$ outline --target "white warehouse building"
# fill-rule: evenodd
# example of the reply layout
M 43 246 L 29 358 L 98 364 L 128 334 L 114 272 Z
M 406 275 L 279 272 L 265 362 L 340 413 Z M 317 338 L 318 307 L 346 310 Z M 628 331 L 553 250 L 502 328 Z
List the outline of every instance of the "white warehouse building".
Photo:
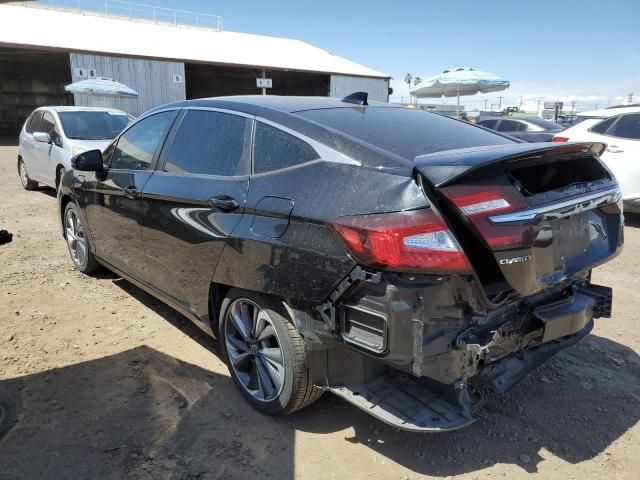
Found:
M 121 14 L 92 12 L 50 7 L 40 4 L 0 4 L 0 134 L 15 134 L 31 111 L 41 105 L 60 105 L 112 106 L 137 116 L 150 108 L 173 101 L 216 96 L 261 93 L 256 83 L 258 78 L 270 78 L 273 86 L 265 93 L 277 95 L 305 95 L 341 97 L 357 91 L 367 91 L 371 100 L 388 102 L 390 76 L 298 40 L 224 31 L 217 25 L 206 27 L 165 22 Z M 72 95 L 65 92 L 64 86 L 91 76 L 113 78 L 140 92 L 139 98 L 117 98 L 101 96 Z

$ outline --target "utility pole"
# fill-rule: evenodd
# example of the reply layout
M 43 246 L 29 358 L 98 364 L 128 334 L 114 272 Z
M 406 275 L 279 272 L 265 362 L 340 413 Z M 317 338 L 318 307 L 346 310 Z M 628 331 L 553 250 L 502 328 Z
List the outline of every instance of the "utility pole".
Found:
M 630 92 L 628 96 L 628 102 L 630 105 L 633 101 L 634 92 Z
M 501 107 L 502 99 L 504 97 L 500 96 L 499 97 L 498 96 L 499 100 L 498 110 L 501 111 Z
M 489 100 L 485 99 L 484 102 L 484 110 L 486 113 L 487 109 L 487 101 Z
M 595 110 L 599 109 L 598 108 L 598 103 L 596 103 L 595 106 Z
M 537 101 L 537 115 L 541 114 L 540 113 L 540 108 L 541 100 L 540 97 Z
M 521 95 L 519 105 L 519 109 L 521 112 L 522 108 L 522 104 L 523 98 Z
M 572 114 L 575 114 L 575 101 L 572 101 Z

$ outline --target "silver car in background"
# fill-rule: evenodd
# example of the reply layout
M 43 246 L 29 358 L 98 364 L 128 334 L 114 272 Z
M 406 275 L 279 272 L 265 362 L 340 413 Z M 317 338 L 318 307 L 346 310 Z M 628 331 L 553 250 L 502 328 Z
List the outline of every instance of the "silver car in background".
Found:
M 103 150 L 134 118 L 120 110 L 104 108 L 61 106 L 59 107 L 42 107 L 35 110 L 28 118 L 20 133 L 18 155 L 18 170 L 23 187 L 28 190 L 35 189 L 40 183 L 57 189 L 58 183 L 65 171 L 71 168 L 70 161 L 73 156 L 86 150 L 98 149 Z

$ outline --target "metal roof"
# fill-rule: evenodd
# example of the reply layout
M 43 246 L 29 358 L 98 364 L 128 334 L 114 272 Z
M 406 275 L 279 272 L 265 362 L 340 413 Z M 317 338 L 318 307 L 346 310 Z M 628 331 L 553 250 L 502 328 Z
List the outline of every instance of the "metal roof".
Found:
M 69 51 L 193 62 L 336 74 L 380 78 L 390 78 L 387 74 L 374 70 L 304 42 L 291 39 L 172 25 L 166 25 L 126 20 L 105 16 L 89 15 L 68 11 L 36 8 L 8 4 L 0 6 L 0 46 L 32 47 Z

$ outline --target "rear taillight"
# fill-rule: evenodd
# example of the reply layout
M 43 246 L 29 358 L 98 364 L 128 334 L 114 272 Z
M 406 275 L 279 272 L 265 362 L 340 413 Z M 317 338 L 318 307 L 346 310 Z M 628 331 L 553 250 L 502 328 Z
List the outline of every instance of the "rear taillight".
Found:
M 503 186 L 468 185 L 463 186 L 452 186 L 443 188 L 442 192 L 446 198 L 452 202 L 476 228 L 482 238 L 489 247 L 515 247 L 527 242 L 527 234 L 531 227 L 516 225 L 496 225 L 491 222 L 490 216 L 526 208 L 526 204 L 517 191 L 511 187 Z
M 433 273 L 471 273 L 471 267 L 466 256 L 453 235 L 436 212 L 429 208 L 425 209 L 403 212 L 343 217 L 333 220 L 330 224 L 343 240 L 354 257 L 363 264 L 398 271 Z
M 552 142 L 565 142 L 569 141 L 569 137 L 555 136 L 552 138 Z

